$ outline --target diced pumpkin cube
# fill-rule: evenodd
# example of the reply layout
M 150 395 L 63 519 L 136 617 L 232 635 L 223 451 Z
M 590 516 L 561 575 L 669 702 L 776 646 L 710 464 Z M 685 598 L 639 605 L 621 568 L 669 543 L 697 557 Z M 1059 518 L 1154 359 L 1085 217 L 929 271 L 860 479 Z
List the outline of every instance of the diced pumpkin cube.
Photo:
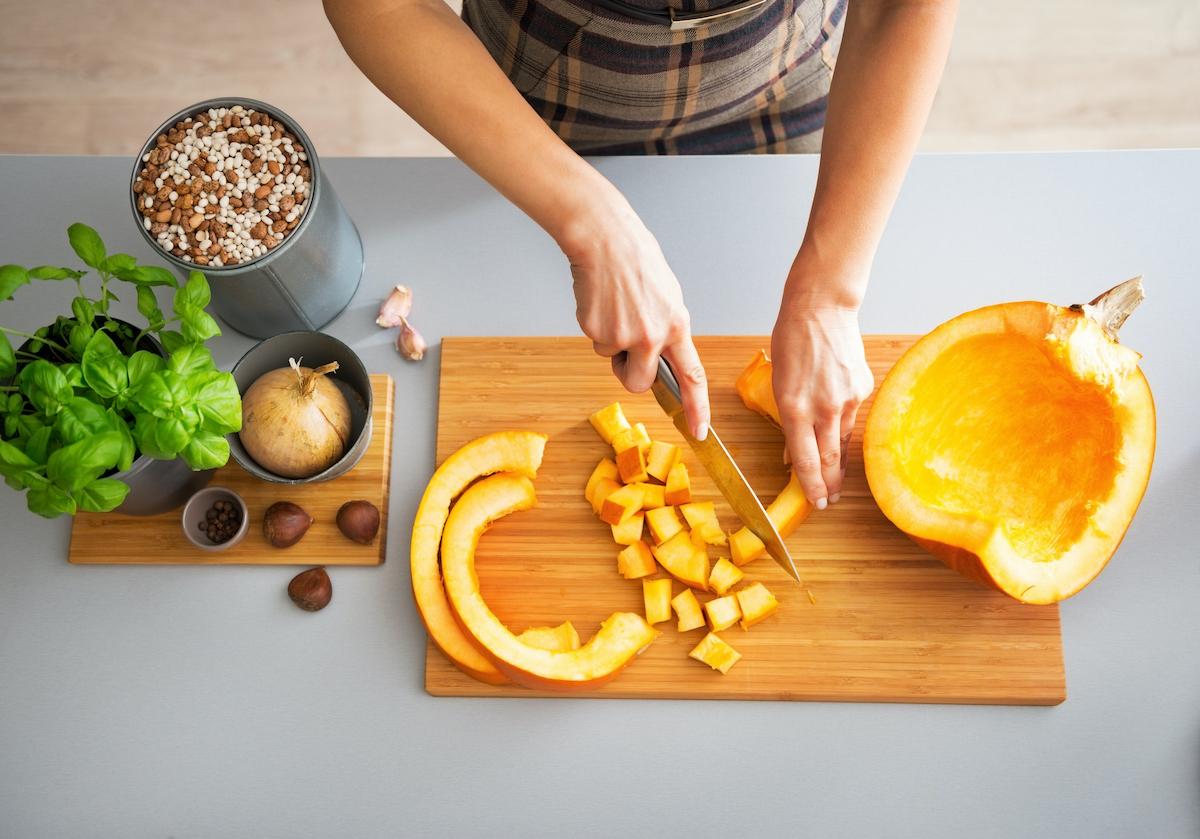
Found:
M 713 669 L 725 674 L 743 656 L 715 634 L 710 631 L 694 649 L 689 652 L 689 657 L 706 664 Z
M 702 548 L 707 550 L 707 543 L 704 538 L 703 535 L 699 529 L 693 529 L 689 531 L 689 536 L 693 544 L 698 548 Z
M 581 645 L 579 635 L 571 623 L 568 621 L 555 627 L 534 627 L 527 629 L 518 635 L 518 639 L 529 646 L 554 652 L 565 652 L 579 649 Z
M 619 552 L 617 560 L 618 570 L 622 577 L 626 579 L 637 579 L 649 576 L 657 571 L 657 565 L 649 548 L 644 541 L 638 540 Z
M 692 502 L 681 505 L 680 509 L 694 534 L 698 532 L 705 542 L 712 545 L 726 545 L 726 537 L 719 524 L 713 502 Z
M 691 501 L 691 488 L 689 475 L 686 466 L 683 462 L 677 462 L 669 471 L 666 484 L 665 497 L 666 503 L 673 506 L 685 504 Z
M 651 445 L 651 441 L 643 423 L 639 422 L 630 427 L 617 433 L 611 442 L 614 452 L 618 454 L 622 451 L 634 447 L 640 448 L 644 456 L 647 456 Z
M 605 442 L 611 444 L 618 433 L 631 428 L 630 424 L 626 418 L 619 402 L 615 402 L 594 413 L 589 417 L 589 422 Z
M 645 511 L 647 523 L 655 544 L 661 544 L 682 531 L 683 526 L 674 507 L 665 506 Z
M 601 480 L 617 480 L 620 475 L 615 462 L 608 458 L 603 458 L 594 469 L 589 477 L 585 487 L 585 498 L 595 506 L 593 499 L 594 493 Z
M 593 489 L 590 499 L 594 511 L 599 514 L 602 508 L 604 500 L 624 485 L 618 480 L 606 478 L 602 478 Z
M 708 601 L 703 605 L 711 628 L 713 632 L 719 632 L 728 628 L 738 622 L 742 615 L 736 596 L 731 594 Z
M 735 585 L 743 579 L 744 573 L 730 561 L 722 557 L 715 564 L 709 578 L 709 587 L 717 594 L 723 596 Z
M 665 506 L 665 490 L 664 486 L 656 484 L 644 482 L 638 482 L 636 485 L 642 490 L 643 494 L 642 510 L 648 510 Z
M 645 456 L 643 450 L 635 445 L 616 453 L 616 461 L 621 479 L 627 483 L 642 482 L 647 481 L 649 477 L 646 471 Z
M 680 453 L 678 446 L 660 441 L 652 441 L 647 458 L 647 471 L 650 476 L 661 483 L 665 483 L 670 470 L 679 459 Z
M 780 603 L 774 596 L 760 581 L 736 592 L 736 597 L 742 613 L 741 628 L 746 629 L 761 621 L 778 609 Z
M 670 619 L 671 611 L 670 605 L 672 581 L 669 577 L 651 580 L 643 580 L 643 592 L 646 620 L 650 625 Z
M 812 509 L 793 471 L 787 485 L 767 508 L 768 515 L 782 536 L 789 536 L 806 518 Z M 745 527 L 730 535 L 731 552 L 735 563 L 740 566 L 759 558 L 766 553 L 765 545 Z
M 705 620 L 699 602 L 691 588 L 685 588 L 681 593 L 672 598 L 671 605 L 675 611 L 678 619 L 677 624 L 677 631 L 682 632 L 690 631 L 705 626 Z
M 616 525 L 620 524 L 640 511 L 642 500 L 642 490 L 634 485 L 625 485 L 614 491 L 605 498 L 601 507 L 600 518 L 611 525 Z
M 640 511 L 617 525 L 610 525 L 615 543 L 623 545 L 632 545 L 641 540 L 644 527 L 645 516 Z
M 743 527 L 729 535 L 729 542 L 733 564 L 740 566 L 744 565 L 762 556 L 765 552 L 765 544 L 747 528 Z
M 696 549 L 686 531 L 682 530 L 662 544 L 650 547 L 654 556 L 667 572 L 684 584 L 702 590 L 707 590 L 707 581 L 709 573 L 709 562 L 706 554 Z

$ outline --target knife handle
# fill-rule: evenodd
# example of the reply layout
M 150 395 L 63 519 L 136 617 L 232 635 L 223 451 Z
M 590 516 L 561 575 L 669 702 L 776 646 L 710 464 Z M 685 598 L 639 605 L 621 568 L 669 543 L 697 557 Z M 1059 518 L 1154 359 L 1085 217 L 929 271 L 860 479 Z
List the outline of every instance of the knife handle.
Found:
M 678 382 L 669 363 L 660 356 L 658 362 L 658 372 L 651 389 L 664 412 L 673 419 L 683 411 L 681 392 Z

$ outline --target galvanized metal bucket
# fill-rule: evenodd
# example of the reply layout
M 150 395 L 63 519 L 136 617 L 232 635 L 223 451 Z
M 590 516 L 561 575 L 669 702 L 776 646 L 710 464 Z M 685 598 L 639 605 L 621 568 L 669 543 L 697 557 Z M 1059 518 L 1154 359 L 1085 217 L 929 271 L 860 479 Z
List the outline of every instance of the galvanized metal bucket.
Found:
M 358 232 L 325 175 L 312 142 L 295 121 L 277 107 L 252 99 L 230 97 L 206 100 L 178 111 L 153 132 L 136 157 L 129 185 L 130 205 L 139 231 L 155 250 L 185 276 L 191 270 L 203 270 L 214 294 L 210 308 L 232 328 L 251 337 L 264 338 L 291 330 L 318 330 L 333 319 L 349 304 L 357 289 L 365 266 L 362 242 Z M 231 266 L 198 266 L 163 251 L 143 225 L 132 186 L 143 166 L 142 157 L 155 147 L 157 137 L 171 129 L 177 122 L 212 108 L 226 108 L 237 105 L 263 112 L 285 124 L 306 149 L 312 180 L 308 206 L 296 228 L 273 250 L 248 263 Z

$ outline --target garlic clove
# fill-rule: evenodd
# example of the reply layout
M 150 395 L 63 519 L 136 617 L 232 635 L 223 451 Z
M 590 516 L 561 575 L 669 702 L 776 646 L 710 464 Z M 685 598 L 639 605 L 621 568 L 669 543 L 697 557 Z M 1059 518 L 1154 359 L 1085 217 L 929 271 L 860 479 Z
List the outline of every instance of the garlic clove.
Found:
M 406 358 L 412 361 L 418 361 L 422 359 L 427 346 L 425 341 L 418 331 L 405 318 L 401 318 L 401 328 L 396 343 L 397 350 Z
M 412 304 L 412 292 L 407 286 L 397 284 L 382 303 L 376 321 L 377 325 L 383 328 L 387 328 L 400 326 L 410 313 Z

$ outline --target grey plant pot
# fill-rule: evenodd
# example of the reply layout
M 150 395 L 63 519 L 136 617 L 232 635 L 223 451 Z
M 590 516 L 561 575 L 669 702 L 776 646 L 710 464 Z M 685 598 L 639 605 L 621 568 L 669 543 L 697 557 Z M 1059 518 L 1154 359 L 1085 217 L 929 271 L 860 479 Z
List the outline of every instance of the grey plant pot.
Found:
M 236 331 L 257 338 L 267 338 L 278 333 L 297 330 L 318 330 L 343 311 L 355 294 L 364 270 L 365 261 L 361 236 L 328 181 L 311 140 L 291 117 L 272 105 L 243 97 L 223 97 L 201 101 L 172 115 L 150 137 L 136 156 L 129 184 L 129 199 L 138 231 L 152 248 L 184 276 L 191 270 L 201 270 L 207 276 L 212 292 L 211 309 Z M 312 175 L 312 189 L 308 207 L 294 231 L 273 250 L 252 262 L 234 266 L 196 266 L 162 250 L 143 225 L 132 186 L 143 166 L 142 157 L 156 144 L 156 138 L 181 120 L 211 108 L 227 107 L 238 104 L 270 115 L 287 126 L 305 148 Z
M 149 516 L 173 510 L 183 505 L 193 494 L 206 486 L 211 480 L 216 470 L 192 471 L 182 457 L 167 461 L 154 459 L 142 454 L 134 460 L 129 469 L 111 476 L 128 484 L 131 490 L 125 500 L 114 512 L 134 516 Z

